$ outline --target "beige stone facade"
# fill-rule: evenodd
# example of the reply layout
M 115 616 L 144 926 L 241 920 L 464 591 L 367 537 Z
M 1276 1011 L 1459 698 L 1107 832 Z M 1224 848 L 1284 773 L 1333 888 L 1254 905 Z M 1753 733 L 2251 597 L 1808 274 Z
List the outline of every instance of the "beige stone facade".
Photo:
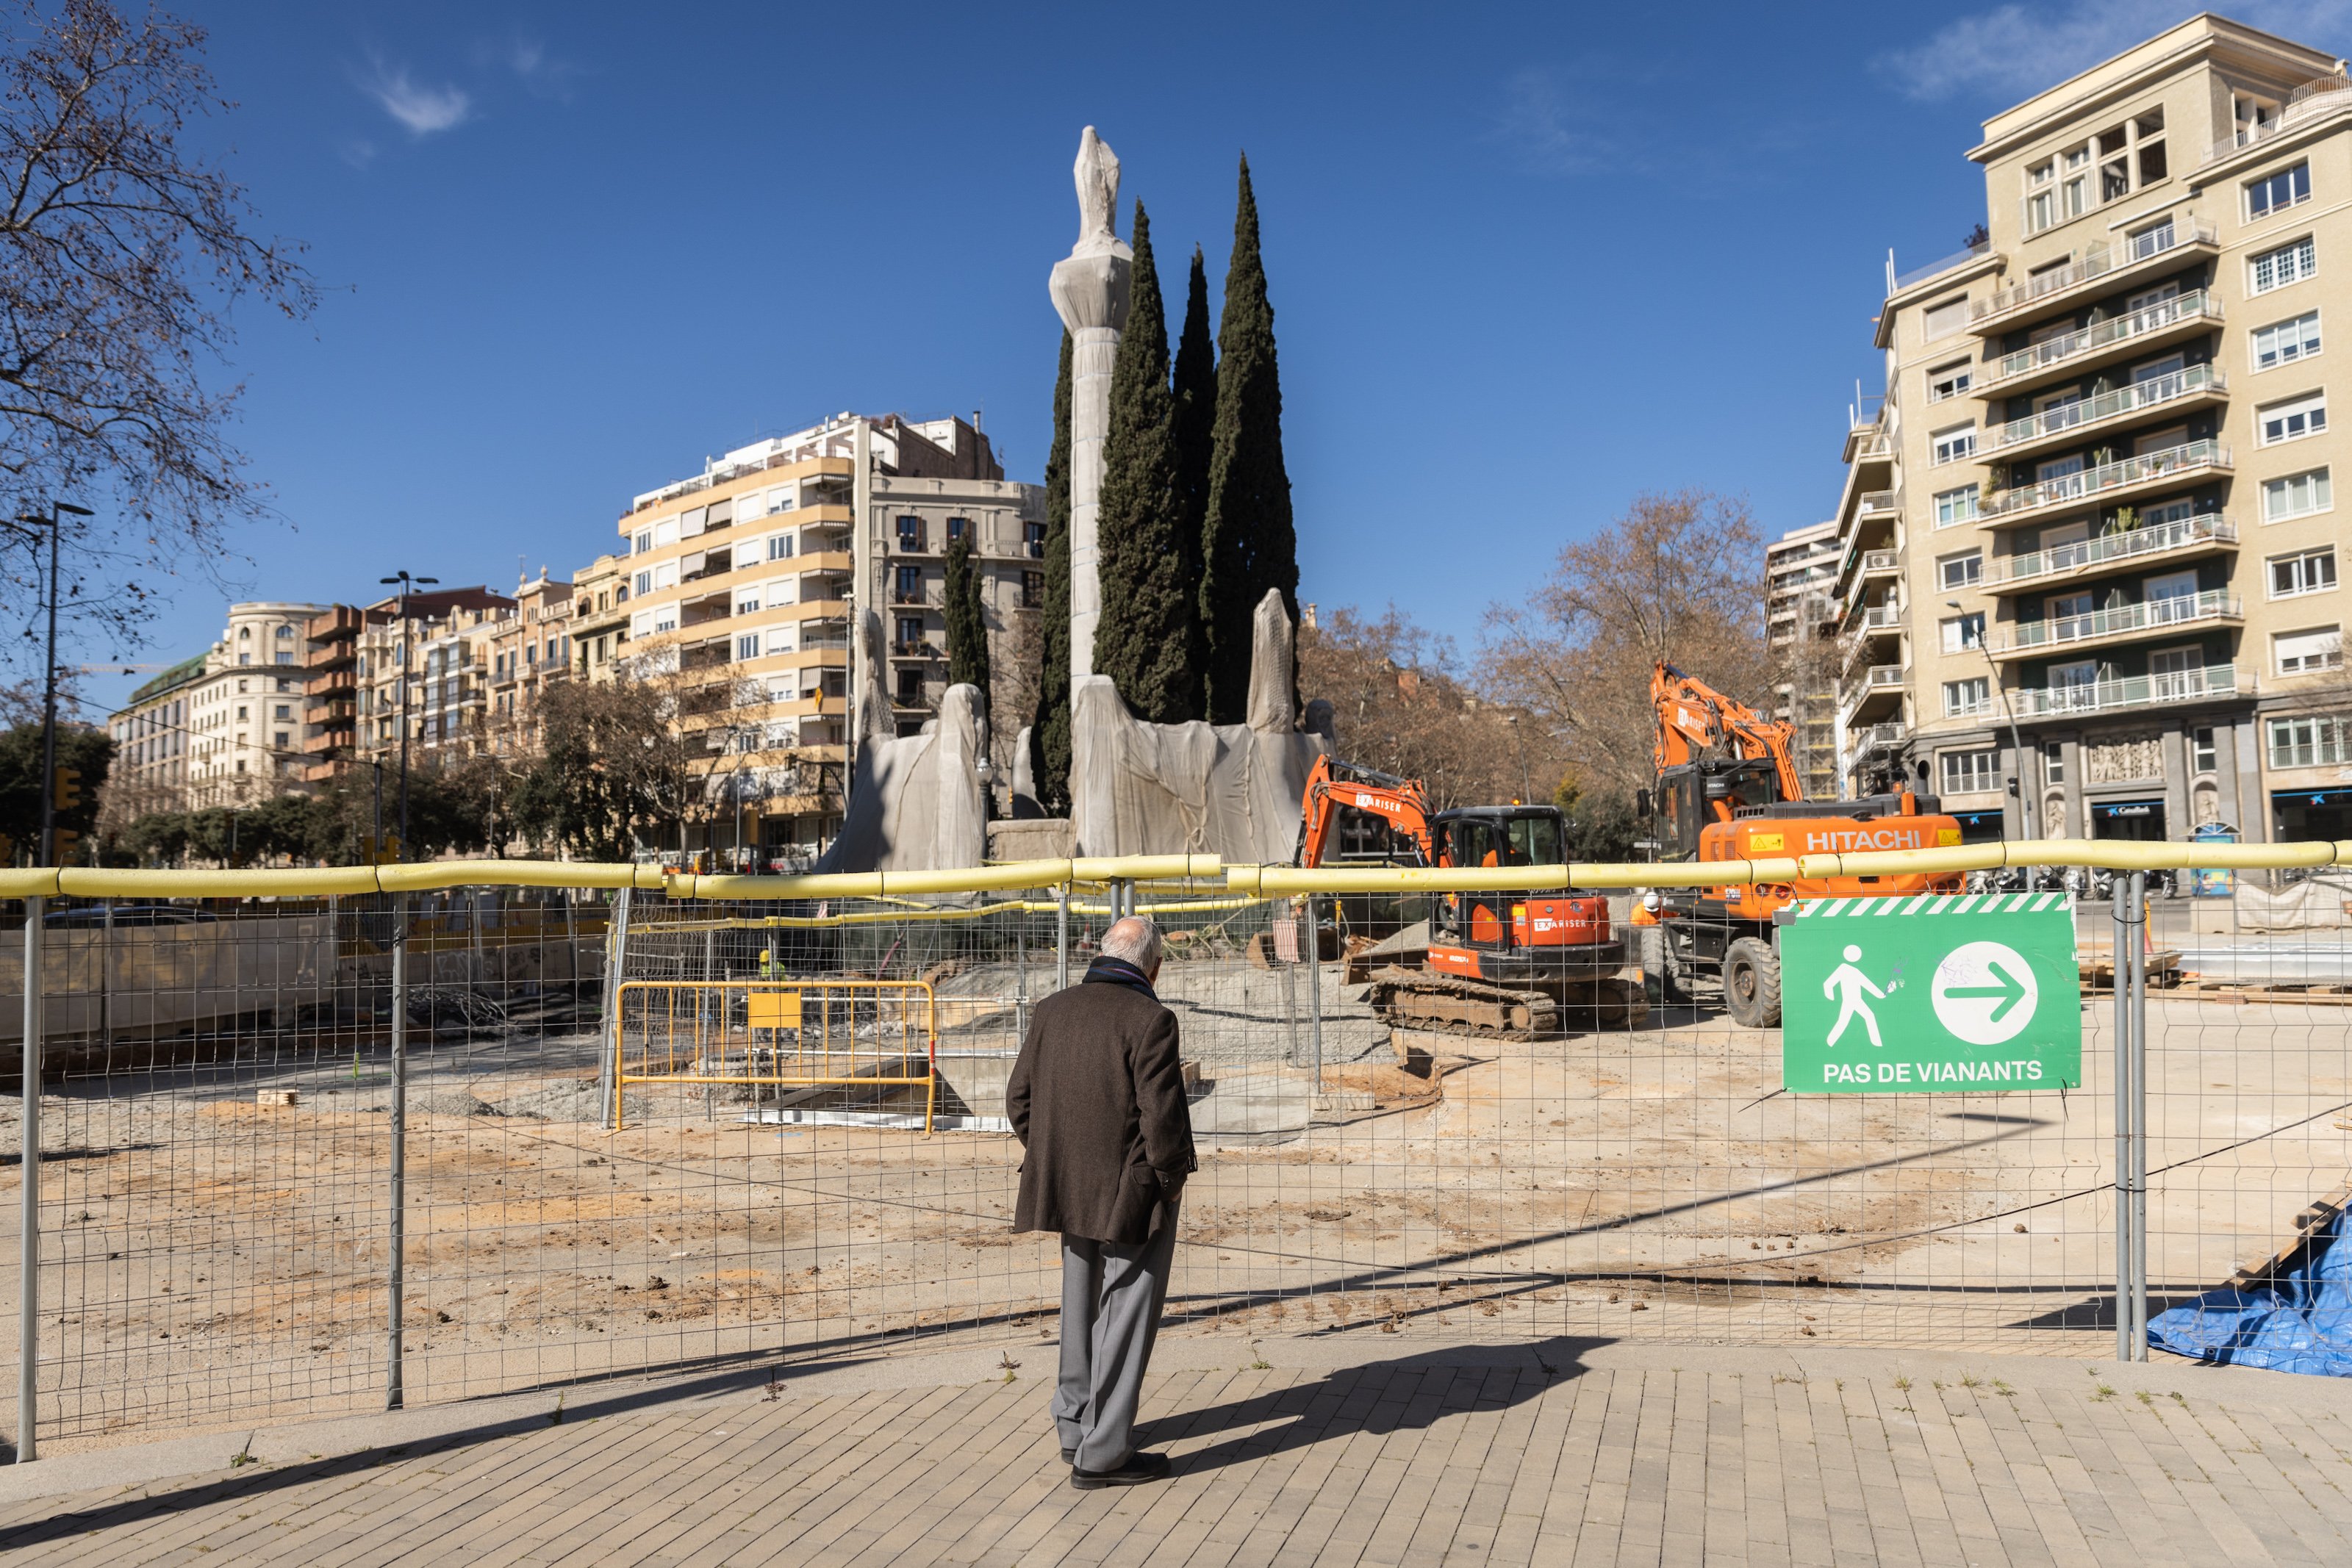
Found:
M 2200 823 L 2227 823 L 2249 838 L 2343 836 L 2352 776 L 2352 691 L 2345 684 L 2335 457 L 2344 439 L 2330 421 L 2328 336 L 2352 324 L 2352 92 L 2333 56 L 2207 15 L 2190 20 L 1990 120 L 1970 157 L 1985 169 L 1988 233 L 1966 253 L 1889 281 L 1876 342 L 1886 357 L 1884 402 L 1854 411 L 1847 438 L 1831 622 L 1839 639 L 1839 723 L 1844 770 L 1863 787 L 1899 772 L 1961 816 L 1970 835 L 2187 838 Z
M 1840 792 L 1832 640 L 1825 634 L 1842 545 L 1837 524 L 1832 520 L 1790 529 L 1766 547 L 1768 639 L 1779 667 L 1776 715 L 1791 727 L 1791 754 L 1809 799 L 1834 799 Z
M 128 819 L 152 812 L 243 805 L 299 786 L 305 776 L 307 629 L 320 605 L 270 601 L 231 604 L 222 638 L 207 651 L 143 685 L 108 722 L 121 758 L 108 786 L 110 806 Z
M 1043 488 L 1006 481 L 984 435 L 970 422 L 842 414 L 821 424 L 724 454 L 698 475 L 637 497 L 617 525 L 623 542 L 609 588 L 594 568 L 576 575 L 584 603 L 572 626 L 575 654 L 593 679 L 630 674 L 678 680 L 690 688 L 683 723 L 708 735 L 714 800 L 731 809 L 714 815 L 704 843 L 734 863 L 800 861 L 821 851 L 838 828 L 853 737 L 866 727 L 851 708 L 858 683 L 853 624 L 862 610 L 877 617 L 893 709 L 882 727 L 912 734 L 932 716 L 945 684 L 942 561 L 953 537 L 972 537 L 984 574 L 982 597 L 995 659 L 1007 661 L 1023 601 L 1042 596 Z

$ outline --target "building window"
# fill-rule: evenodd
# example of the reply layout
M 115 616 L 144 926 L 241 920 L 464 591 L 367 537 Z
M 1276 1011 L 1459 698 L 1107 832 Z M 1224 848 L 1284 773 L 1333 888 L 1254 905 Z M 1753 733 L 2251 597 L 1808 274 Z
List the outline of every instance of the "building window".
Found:
M 1931 403 L 1964 395 L 1969 391 L 1972 381 L 1972 366 L 1968 362 L 1963 362 L 1934 369 L 1927 372 L 1927 400 Z
M 793 536 L 789 533 L 782 533 L 772 537 L 767 541 L 766 559 L 772 561 L 791 558 L 794 555 L 795 544 Z
M 1989 711 L 1990 706 L 1990 677 L 1980 677 L 1942 683 L 1942 692 L 1945 714 L 1951 717 L 1971 716 Z
M 757 632 L 738 634 L 735 656 L 738 661 L 756 659 L 761 656 L 761 636 Z
M 275 704 L 274 712 L 274 717 L 280 721 L 289 721 L 292 718 L 291 704 Z
M 2281 675 L 2305 674 L 2342 668 L 2340 628 L 2330 627 L 2273 636 L 2276 669 Z
M 950 517 L 946 524 L 946 539 L 950 543 L 970 539 L 972 532 L 969 520 L 961 517 Z
M 2254 256 L 2249 261 L 2249 292 L 2259 294 L 2307 279 L 2315 273 L 2315 239 L 2306 236 L 2292 244 Z
M 2248 218 L 2256 219 L 2296 204 L 2309 198 L 2311 192 L 2308 164 L 2305 162 L 2268 177 L 2247 183 L 2245 187 Z
M 756 613 L 761 607 L 760 590 L 756 585 L 739 591 L 734 612 L 739 615 Z
M 2043 760 L 2045 781 L 2052 786 L 2063 785 L 2066 777 L 2063 745 L 2058 742 L 2047 742 L 2041 747 Z
M 2274 444 L 2325 432 L 2326 425 L 2325 392 L 2315 392 L 2285 402 L 2271 405 L 2257 411 L 2261 445 Z
M 922 569 L 919 566 L 900 565 L 895 569 L 894 599 L 898 603 L 920 603 L 924 601 Z
M 642 597 L 653 591 L 652 575 L 650 570 L 636 572 L 635 579 L 635 591 L 637 596 Z
M 2315 309 L 2294 319 L 2261 329 L 2252 332 L 2250 352 L 2253 370 L 2260 371 L 2314 357 L 2321 351 L 2320 313 Z
M 908 552 L 920 552 L 924 547 L 924 531 L 922 518 L 915 516 L 900 516 L 897 519 L 898 549 Z
M 1032 521 L 1024 524 L 1024 537 L 1026 552 L 1031 559 L 1042 559 L 1045 556 L 1046 528 L 1044 523 Z
M 1045 587 L 1045 575 L 1042 571 L 1032 570 L 1022 572 L 1021 604 L 1022 608 L 1040 608 L 1044 605 Z
M 1925 309 L 1922 315 L 1923 340 L 1932 341 L 1962 330 L 1968 324 L 1969 300 L 1963 296 L 1940 302 Z
M 898 702 L 909 706 L 919 705 L 923 699 L 923 679 L 921 670 L 914 667 L 904 667 L 898 671 Z
M 1939 757 L 1942 792 L 1949 794 L 1982 793 L 1998 789 L 1997 770 L 1998 756 L 1996 749 L 1987 749 L 1942 753 Z
M 1941 558 L 1937 562 L 1939 585 L 1946 591 L 1961 589 L 1980 583 L 1983 574 L 1983 557 L 1979 549 Z
M 2281 599 L 2332 590 L 2336 584 L 2336 570 L 2333 546 L 2271 558 L 2269 564 L 2271 598 Z
M 1982 612 L 1974 612 L 1944 619 L 1939 622 L 1942 651 L 1950 653 L 1979 648 L 1982 645 L 1985 618 Z
M 2352 763 L 2352 714 L 2273 718 L 2269 723 L 2270 766 L 2274 768 L 2337 766 Z
M 2218 750 L 2215 727 L 2208 726 L 2191 729 L 2189 736 L 2189 756 L 2192 773 L 2213 773 L 2218 769 Z
M 921 645 L 925 630 L 924 620 L 919 616 L 900 615 L 897 619 L 897 644 L 901 651 L 910 651 Z
M 1967 459 L 1974 455 L 1976 448 L 1976 432 L 1973 423 L 1937 432 L 1932 436 L 1932 465 L 1938 465 Z
M 2264 482 L 2263 489 L 2263 520 L 2267 523 L 2326 511 L 2331 505 L 2329 470 L 2322 468 Z
M 1976 520 L 1978 514 L 1979 486 L 1973 484 L 1937 494 L 1934 497 L 1936 527 L 1939 528 Z
M 653 533 L 649 528 L 635 533 L 632 540 L 632 554 L 648 554 L 654 547 Z

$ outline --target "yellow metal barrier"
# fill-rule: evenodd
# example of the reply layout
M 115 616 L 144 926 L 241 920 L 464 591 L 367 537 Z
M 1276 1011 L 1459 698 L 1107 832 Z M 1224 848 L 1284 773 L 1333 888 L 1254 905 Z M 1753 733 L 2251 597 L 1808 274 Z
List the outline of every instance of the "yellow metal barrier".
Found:
M 937 1097 L 938 1001 L 929 984 L 921 981 L 814 978 L 709 981 L 624 981 L 617 989 L 618 1027 L 614 1031 L 614 1130 L 622 1130 L 626 1090 L 631 1084 L 721 1085 L 800 1089 L 832 1087 L 922 1087 L 924 1134 L 931 1133 Z
M 0 900 L 54 896 L 195 898 L 308 897 L 491 886 L 649 890 L 679 899 L 894 899 L 1105 883 L 1223 878 L 1229 896 L 1261 897 L 1328 893 L 1517 891 L 1574 886 L 1593 889 L 1788 882 L 1801 877 L 1938 873 L 2039 865 L 2085 866 L 2118 870 L 2189 869 L 2264 870 L 2352 864 L 2352 841 L 2223 844 L 2095 840 L 2053 840 L 1714 862 L 1555 864 L 1499 868 L 1298 867 L 1224 864 L 1214 855 L 1181 855 L 1045 860 L 951 870 L 789 876 L 678 874 L 650 865 L 506 860 L 446 861 L 377 867 L 203 871 L 46 868 L 0 870 Z

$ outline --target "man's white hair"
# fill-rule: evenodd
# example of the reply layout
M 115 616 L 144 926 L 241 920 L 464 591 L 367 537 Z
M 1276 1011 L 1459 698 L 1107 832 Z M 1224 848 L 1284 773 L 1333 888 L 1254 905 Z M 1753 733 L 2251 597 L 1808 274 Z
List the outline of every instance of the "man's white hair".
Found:
M 1155 923 L 1147 917 L 1134 915 L 1118 919 L 1106 932 L 1101 944 L 1103 955 L 1124 960 L 1147 972 L 1154 968 L 1160 960 L 1161 942 L 1160 932 Z

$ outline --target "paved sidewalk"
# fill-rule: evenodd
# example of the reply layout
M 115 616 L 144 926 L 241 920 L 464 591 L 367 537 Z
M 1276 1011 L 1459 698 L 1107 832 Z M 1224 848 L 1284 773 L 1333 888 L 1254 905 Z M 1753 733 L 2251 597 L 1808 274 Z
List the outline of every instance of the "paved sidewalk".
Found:
M 1591 1343 L 1458 1345 L 1370 1333 L 1338 1340 L 1168 1341 L 1146 1401 L 1150 1439 L 1176 1456 L 1177 1477 L 1158 1486 L 1084 1494 L 1068 1488 L 1045 1412 L 1051 1344 L 999 1352 L 916 1356 L 796 1372 L 785 1382 L 571 1390 L 559 1423 L 552 1396 L 257 1433 L 247 1464 L 230 1465 L 244 1433 L 53 1458 L 0 1475 L 0 1557 L 58 1568 L 157 1563 L 588 1564 L 1084 1563 L 2218 1563 L 2352 1562 L 2352 1393 L 2337 1383 L 2166 1364 L 2141 1368 L 2043 1359 Z

